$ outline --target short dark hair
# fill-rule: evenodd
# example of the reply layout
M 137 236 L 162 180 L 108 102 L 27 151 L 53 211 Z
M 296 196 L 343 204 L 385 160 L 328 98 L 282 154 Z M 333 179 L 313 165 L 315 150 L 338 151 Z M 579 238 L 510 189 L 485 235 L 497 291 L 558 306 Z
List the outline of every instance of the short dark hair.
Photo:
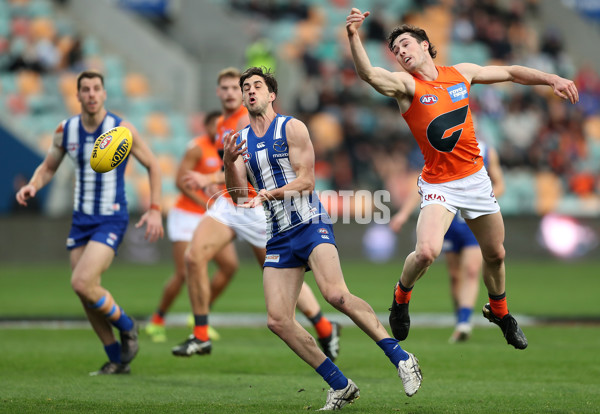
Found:
M 251 67 L 244 71 L 241 76 L 239 83 L 240 87 L 243 91 L 243 85 L 245 80 L 255 75 L 262 77 L 264 81 L 268 88 L 268 91 L 275 93 L 276 96 L 278 92 L 278 85 L 273 73 L 271 73 L 269 69 L 261 67 Z
M 101 81 L 103 88 L 104 86 L 104 78 L 102 74 L 99 71 L 95 70 L 85 70 L 78 75 L 77 80 L 77 90 L 79 91 L 81 87 L 81 80 L 84 79 L 88 79 L 99 78 Z
M 204 118 L 204 122 L 203 123 L 205 127 L 209 125 L 210 125 L 210 123 L 216 120 L 221 114 L 221 112 L 219 111 L 211 111 L 206 114 Z
M 395 28 L 388 36 L 388 47 L 390 51 L 393 51 L 393 44 L 397 37 L 404 33 L 409 33 L 420 45 L 423 41 L 427 41 L 429 45 L 428 50 L 431 57 L 434 58 L 437 56 L 437 52 L 434 46 L 429 39 L 427 33 L 422 29 L 416 26 L 406 24 L 400 26 Z

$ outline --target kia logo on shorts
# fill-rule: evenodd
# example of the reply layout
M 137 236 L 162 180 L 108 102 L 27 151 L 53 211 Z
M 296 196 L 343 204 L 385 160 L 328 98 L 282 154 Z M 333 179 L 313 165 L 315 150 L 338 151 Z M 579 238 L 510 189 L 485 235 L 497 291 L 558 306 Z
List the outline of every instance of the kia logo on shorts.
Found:
M 438 97 L 434 95 L 430 94 L 426 94 L 428 95 L 423 95 L 420 99 L 421 104 L 430 105 L 434 104 L 438 101 Z

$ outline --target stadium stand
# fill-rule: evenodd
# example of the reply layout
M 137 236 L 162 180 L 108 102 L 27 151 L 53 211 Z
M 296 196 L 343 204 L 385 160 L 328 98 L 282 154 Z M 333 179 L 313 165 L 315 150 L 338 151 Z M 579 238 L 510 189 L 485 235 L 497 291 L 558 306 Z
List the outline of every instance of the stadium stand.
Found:
M 440 50 L 439 65 L 470 61 L 480 64 L 525 64 L 575 79 L 580 91 L 581 103 L 573 107 L 551 97 L 549 88 L 520 88 L 517 84 L 473 88 L 472 107 L 480 137 L 498 149 L 507 177 L 507 194 L 500 200 L 506 214 L 542 214 L 551 210 L 577 215 L 586 206 L 598 204 L 600 161 L 600 78 L 591 64 L 575 65 L 566 49 L 562 31 L 542 20 L 539 1 L 508 2 L 495 0 L 477 2 L 458 0 L 406 0 L 377 3 L 367 24 L 365 44 L 374 64 L 393 69 L 395 63 L 385 44 L 385 34 L 402 21 L 424 26 Z M 344 20 L 351 6 L 370 8 L 374 3 L 365 0 L 347 1 L 339 0 L 273 1 L 231 0 L 227 2 L 211 0 L 211 7 L 222 8 L 229 18 L 248 23 L 255 41 L 266 39 L 286 82 L 285 112 L 293 113 L 314 127 L 321 189 L 381 189 L 393 183 L 401 190 L 392 189 L 394 208 L 401 204 L 412 172 L 420 165 L 413 139 L 397 112 L 396 103 L 374 92 L 355 75 L 344 32 Z M 44 153 L 57 122 L 78 111 L 74 88 L 76 72 L 86 67 L 97 67 L 104 71 L 109 100 L 107 106 L 131 120 L 149 140 L 166 171 L 163 185 L 167 201 L 176 194 L 171 174 L 189 139 L 201 131 L 202 110 L 212 110 L 206 99 L 194 114 L 175 110 L 153 88 L 152 82 L 139 67 L 132 71 L 126 59 L 103 45 L 92 32 L 81 35 L 60 10 L 69 3 L 46 0 L 0 0 L 0 110 L 5 114 L 0 119 L 23 140 Z M 138 165 L 131 167 L 133 209 L 142 207 L 147 194 Z M 209 68 L 232 65 L 227 53 L 214 53 L 214 46 L 203 59 Z M 382 154 L 390 158 L 396 168 L 380 168 Z M 292 66 L 296 77 L 284 72 Z M 169 17 L 171 24 L 176 23 L 177 15 Z M 159 35 L 170 36 L 166 29 Z M 202 88 L 213 90 L 212 84 Z

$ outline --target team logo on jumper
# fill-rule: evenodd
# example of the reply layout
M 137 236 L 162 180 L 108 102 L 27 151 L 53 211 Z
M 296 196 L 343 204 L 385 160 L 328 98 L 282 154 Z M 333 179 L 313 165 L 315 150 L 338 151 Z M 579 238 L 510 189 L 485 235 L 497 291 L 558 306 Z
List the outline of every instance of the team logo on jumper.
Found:
M 288 150 L 288 148 L 287 144 L 285 140 L 281 139 L 274 142 L 273 147 L 274 150 L 278 152 L 284 152 Z
M 438 99 L 438 97 L 434 95 L 430 94 L 426 94 L 421 97 L 420 100 L 421 103 L 427 105 L 431 105 L 437 103 Z
M 280 259 L 280 255 L 278 254 L 269 254 L 271 255 L 267 255 L 265 259 L 265 263 L 267 262 L 278 263 Z
M 447 90 L 453 103 L 457 102 L 463 99 L 468 98 L 468 91 L 466 86 L 465 83 L 460 83 L 458 84 L 447 88 Z
M 444 196 L 443 195 L 433 194 L 427 194 L 425 195 L 424 196 L 424 201 L 440 201 L 445 202 L 446 200 Z

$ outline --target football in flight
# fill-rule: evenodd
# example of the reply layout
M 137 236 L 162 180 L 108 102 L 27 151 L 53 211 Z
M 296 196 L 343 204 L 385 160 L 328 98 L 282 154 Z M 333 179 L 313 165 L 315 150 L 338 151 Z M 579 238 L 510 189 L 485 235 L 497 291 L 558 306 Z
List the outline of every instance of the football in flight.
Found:
M 118 126 L 105 132 L 96 139 L 91 156 L 90 161 L 91 168 L 98 173 L 105 173 L 111 171 L 123 162 L 129 154 L 132 146 L 133 140 L 131 132 L 128 128 L 122 126 Z

